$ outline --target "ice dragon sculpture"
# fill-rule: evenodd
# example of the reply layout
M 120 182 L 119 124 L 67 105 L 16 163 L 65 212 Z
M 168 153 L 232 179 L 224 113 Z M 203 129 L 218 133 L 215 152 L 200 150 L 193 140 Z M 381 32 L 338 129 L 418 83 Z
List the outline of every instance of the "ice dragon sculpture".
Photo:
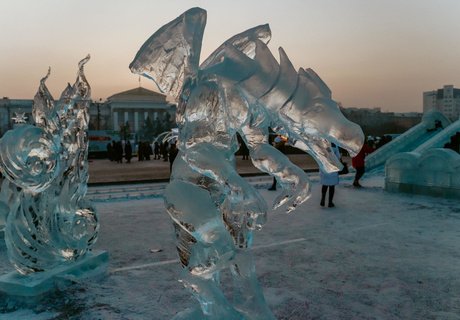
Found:
M 89 117 L 90 87 L 84 75 L 84 65 L 90 59 L 89 55 L 80 62 L 76 81 L 72 86 L 68 85 L 56 105 L 45 83 L 51 71 L 42 79 L 37 93 L 34 98 L 32 114 L 35 125 L 22 124 L 4 134 L 0 142 L 0 166 L 6 178 L 3 183 L 0 198 L 1 209 L 8 212 L 6 221 L 5 236 L 9 259 L 19 273 L 24 275 L 32 273 L 50 270 L 58 266 L 75 261 L 83 257 L 97 239 L 99 225 L 95 210 L 84 199 L 87 190 L 88 170 L 88 144 L 87 133 Z
M 276 177 L 283 190 L 274 203 L 274 208 L 284 205 L 289 213 L 309 197 L 310 187 L 305 172 L 291 163 L 288 158 L 268 143 L 269 127 L 288 136 L 294 146 L 310 153 L 326 171 L 337 171 L 341 166 L 329 147 L 331 141 L 355 154 L 360 150 L 364 137 L 359 126 L 346 120 L 333 100 L 329 89 L 311 69 L 296 71 L 281 47 L 280 62 L 276 61 L 267 46 L 271 33 L 268 25 L 261 25 L 234 36 L 225 42 L 199 66 L 202 37 L 206 21 L 206 11 L 199 8 L 192 8 L 154 33 L 141 47 L 130 66 L 131 72 L 151 78 L 162 91 L 176 98 L 178 106 L 176 119 L 179 127 L 179 155 L 175 161 L 170 183 L 165 192 L 166 208 L 173 221 L 177 238 L 177 248 L 184 271 L 182 282 L 197 298 L 201 308 L 187 310 L 178 314 L 175 319 L 275 319 L 266 303 L 255 273 L 255 269 L 250 249 L 254 230 L 260 229 L 266 220 L 267 206 L 264 200 L 248 182 L 239 176 L 235 168 L 235 153 L 238 149 L 236 133 L 240 134 L 249 148 L 252 161 L 257 168 Z M 233 302 L 227 300 L 219 281 L 219 272 L 229 267 L 233 278 Z

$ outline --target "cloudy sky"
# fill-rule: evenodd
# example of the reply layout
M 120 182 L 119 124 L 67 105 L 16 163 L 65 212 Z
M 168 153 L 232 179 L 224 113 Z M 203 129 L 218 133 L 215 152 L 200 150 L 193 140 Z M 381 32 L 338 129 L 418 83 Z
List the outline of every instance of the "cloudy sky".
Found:
M 422 111 L 422 92 L 438 88 L 448 83 L 460 88 L 460 0 L 231 0 L 0 0 L 0 97 L 21 98 L 32 98 L 38 86 L 39 80 L 51 65 L 52 73 L 47 83 L 54 96 L 59 96 L 66 83 L 74 81 L 77 62 L 89 52 L 93 57 L 85 69 L 93 91 L 93 99 L 104 99 L 113 94 L 138 86 L 138 77 L 130 73 L 128 66 L 144 41 L 160 27 L 193 6 L 199 6 L 209 11 L 202 53 L 202 60 L 228 37 L 257 25 L 269 22 L 272 32 L 271 49 L 276 53 L 279 46 L 283 47 L 296 67 L 312 67 L 332 89 L 334 99 L 350 107 L 380 107 L 386 111 Z M 141 85 L 154 90 L 154 85 L 143 78 Z

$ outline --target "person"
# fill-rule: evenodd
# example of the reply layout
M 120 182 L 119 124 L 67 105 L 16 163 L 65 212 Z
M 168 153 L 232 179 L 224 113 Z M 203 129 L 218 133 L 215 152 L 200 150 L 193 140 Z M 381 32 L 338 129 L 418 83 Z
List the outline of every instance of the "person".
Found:
M 144 152 L 145 154 L 144 147 L 144 143 L 141 141 L 139 141 L 138 150 L 138 161 L 143 161 L 144 159 Z
M 154 147 L 154 160 L 159 160 L 161 159 L 160 154 L 160 146 L 158 142 L 156 141 L 155 140 Z
M 429 132 L 435 131 L 439 129 L 442 129 L 443 127 L 442 122 L 440 120 L 436 119 L 434 122 L 434 127 L 432 128 L 427 128 L 426 131 Z
M 162 151 L 163 157 L 163 161 L 168 161 L 168 155 L 169 149 L 168 151 L 169 145 L 169 143 L 166 139 L 162 144 Z
M 276 149 L 277 149 L 283 153 L 284 153 L 284 150 L 286 141 L 279 133 L 275 138 L 273 143 Z M 273 177 L 273 181 L 272 186 L 267 190 L 272 191 L 276 191 L 276 184 L 277 182 L 275 177 Z
M 173 163 L 178 153 L 178 149 L 176 143 L 177 142 L 175 142 L 171 144 L 169 150 L 169 156 L 170 168 L 170 172 L 171 174 L 172 170 Z
M 151 146 L 149 142 L 147 141 L 144 142 L 145 146 L 145 154 L 146 152 L 145 156 L 146 160 L 150 160 L 151 159 L 150 157 L 153 153 L 152 147 Z
M 125 158 L 127 161 L 127 163 L 129 163 L 131 162 L 132 154 L 132 146 L 129 140 L 126 142 L 125 149 Z
M 320 182 L 322 186 L 321 191 L 321 199 L 320 204 L 323 208 L 325 205 L 325 200 L 327 192 L 329 189 L 328 206 L 329 208 L 335 207 L 333 200 L 335 192 L 335 187 L 339 182 L 339 172 L 333 172 L 329 173 L 325 171 L 320 169 Z M 337 146 L 332 142 L 331 148 L 336 157 L 341 160 L 340 152 Z
M 112 161 L 114 160 L 113 155 L 113 144 L 115 143 L 114 140 L 111 144 L 110 141 L 107 145 L 107 155 L 109 160 Z
M 118 163 L 122 163 L 123 161 L 123 146 L 121 141 L 118 141 L 116 142 L 115 143 L 114 151 L 115 155 L 115 159 L 117 162 Z
M 366 156 L 374 151 L 374 148 L 372 148 L 369 141 L 365 141 L 360 151 L 356 156 L 352 158 L 352 165 L 354 169 L 355 167 L 356 172 L 355 177 L 353 182 L 353 186 L 358 187 L 362 187 L 359 182 L 359 181 L 364 174 L 365 172 L 365 158 Z

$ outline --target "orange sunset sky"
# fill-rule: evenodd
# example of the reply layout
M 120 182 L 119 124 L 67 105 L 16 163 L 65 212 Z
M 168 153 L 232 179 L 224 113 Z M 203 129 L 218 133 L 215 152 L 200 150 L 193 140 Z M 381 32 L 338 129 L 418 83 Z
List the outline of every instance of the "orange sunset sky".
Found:
M 315 0 L 245 0 L 200 0 L 18 0 L 12 1 L 0 0 L 0 97 L 32 99 L 40 79 L 45 75 L 49 65 L 53 69 L 47 84 L 56 98 L 68 83 L 74 81 L 78 61 L 88 53 L 93 56 L 86 68 L 86 73 L 93 90 L 92 99 L 105 99 L 112 94 L 138 86 L 138 77 L 130 73 L 128 66 L 144 41 L 160 27 L 191 7 L 198 6 L 208 10 L 208 20 L 203 43 L 202 60 L 228 37 L 257 25 L 269 22 L 272 32 L 270 47 L 276 56 L 278 47 L 283 46 L 295 67 L 312 67 L 332 89 L 334 99 L 349 107 L 380 107 L 383 111 L 422 111 L 422 92 L 439 88 L 448 83 L 460 88 L 460 0 Z M 154 90 L 154 84 L 143 78 L 141 86 Z

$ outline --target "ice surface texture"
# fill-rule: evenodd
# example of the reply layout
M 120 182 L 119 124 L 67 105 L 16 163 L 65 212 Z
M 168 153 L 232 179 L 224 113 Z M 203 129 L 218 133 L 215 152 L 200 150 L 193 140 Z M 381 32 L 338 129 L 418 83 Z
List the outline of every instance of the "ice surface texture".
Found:
M 50 270 L 60 265 L 72 262 L 84 256 L 96 240 L 99 226 L 95 210 L 83 200 L 87 190 L 88 172 L 88 144 L 87 133 L 89 117 L 90 87 L 84 75 L 84 65 L 89 59 L 89 55 L 80 62 L 76 81 L 72 86 L 68 85 L 56 105 L 45 83 L 51 71 L 42 79 L 34 101 L 32 113 L 35 125 L 22 124 L 4 134 L 0 142 L 0 164 L 6 178 L 3 183 L 0 198 L 1 212 L 7 212 L 5 236 L 9 259 L 19 273 L 24 274 Z
M 346 120 L 331 97 L 331 91 L 312 69 L 296 71 L 283 50 L 279 49 L 280 63 L 274 58 L 267 46 L 271 33 L 268 25 L 257 26 L 232 37 L 215 50 L 202 64 L 198 65 L 207 12 L 199 8 L 192 8 L 154 33 L 143 45 L 130 65 L 131 71 L 152 79 L 162 91 L 176 98 L 178 105 L 176 118 L 179 128 L 178 145 L 180 152 L 174 163 L 171 181 L 165 192 L 165 204 L 175 226 L 178 252 L 184 269 L 182 282 L 195 295 L 202 309 L 189 310 L 177 315 L 176 319 L 275 319 L 266 304 L 256 274 L 250 247 L 254 230 L 260 229 L 266 220 L 267 205 L 255 189 L 236 172 L 234 154 L 239 149 L 235 133 L 240 134 L 249 148 L 252 161 L 257 168 L 277 178 L 282 191 L 274 201 L 274 208 L 284 205 L 289 213 L 305 201 L 310 195 L 309 182 L 305 173 L 290 162 L 286 156 L 268 143 L 269 127 L 288 136 L 294 146 L 310 153 L 325 171 L 338 171 L 341 165 L 330 148 L 330 141 L 345 148 L 353 154 L 359 151 L 363 142 L 363 134 L 359 126 Z M 233 278 L 233 302 L 229 301 L 223 293 L 219 279 L 219 272 L 229 267 Z

